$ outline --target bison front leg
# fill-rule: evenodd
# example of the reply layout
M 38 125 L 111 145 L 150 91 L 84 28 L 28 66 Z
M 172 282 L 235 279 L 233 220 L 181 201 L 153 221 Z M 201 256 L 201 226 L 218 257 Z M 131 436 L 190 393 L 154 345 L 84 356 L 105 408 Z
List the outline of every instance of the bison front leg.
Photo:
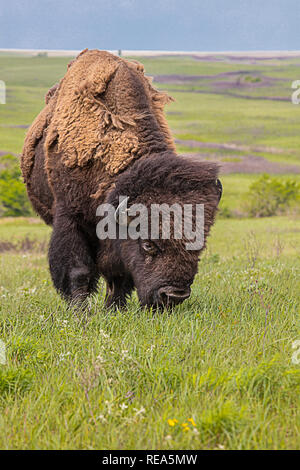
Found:
M 57 214 L 54 220 L 53 231 L 50 243 L 49 252 L 49 263 L 52 279 L 55 287 L 58 291 L 66 300 L 78 303 L 82 303 L 91 292 L 95 290 L 97 285 L 98 275 L 94 258 L 85 235 L 81 232 L 76 222 L 64 214 Z
M 121 276 L 119 277 L 115 277 L 107 282 L 106 291 L 105 303 L 106 307 L 111 308 L 123 308 L 126 306 L 127 300 L 131 293 L 134 287 L 132 280 L 126 277 Z

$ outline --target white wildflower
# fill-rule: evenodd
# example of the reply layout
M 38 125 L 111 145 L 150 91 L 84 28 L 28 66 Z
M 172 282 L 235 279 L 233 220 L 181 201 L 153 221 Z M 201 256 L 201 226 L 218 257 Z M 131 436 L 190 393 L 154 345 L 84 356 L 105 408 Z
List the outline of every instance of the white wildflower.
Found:
M 103 414 L 101 414 L 95 418 L 103 423 L 107 423 L 107 420 Z
M 108 334 L 104 332 L 105 331 L 101 329 L 99 333 L 100 333 L 101 336 L 105 339 L 109 339 L 109 335 Z
M 64 353 L 60 353 L 59 355 L 58 362 L 60 362 L 64 360 L 69 356 L 71 355 L 71 352 L 67 351 L 69 352 Z
M 96 358 L 96 361 L 100 363 L 104 363 L 105 362 L 105 358 L 104 358 L 100 355 L 99 354 Z

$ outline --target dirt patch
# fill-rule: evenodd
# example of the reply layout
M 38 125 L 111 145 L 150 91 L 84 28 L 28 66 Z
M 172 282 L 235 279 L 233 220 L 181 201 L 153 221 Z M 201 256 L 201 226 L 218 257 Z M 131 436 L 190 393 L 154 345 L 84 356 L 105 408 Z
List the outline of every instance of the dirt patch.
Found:
M 276 61 L 283 62 L 292 58 L 300 58 L 300 54 L 291 54 L 287 53 L 284 55 L 275 55 L 277 53 L 267 52 L 263 54 L 256 55 L 252 53 L 246 54 L 240 54 L 238 53 L 234 55 L 229 54 L 215 55 L 210 54 L 206 55 L 190 55 L 193 59 L 198 61 L 213 62 L 227 62 L 239 64 L 246 64 L 253 65 L 257 64 L 262 65 L 263 62 L 270 63 L 270 61 L 274 61 L 272 65 L 276 65 Z
M 235 83 L 234 81 L 228 81 L 224 83 L 231 84 L 235 84 L 237 80 L 239 84 L 243 84 L 251 86 L 264 86 L 261 84 L 265 83 L 266 86 L 273 82 L 280 81 L 281 79 L 265 76 L 258 70 L 248 71 L 242 70 L 237 71 L 223 72 L 222 73 L 210 75 L 183 75 L 179 74 L 165 75 L 157 75 L 153 77 L 155 82 L 170 84 L 185 84 L 191 82 L 195 82 L 203 80 L 208 80 L 212 79 L 214 80 L 220 78 L 229 78 L 236 79 Z
M 30 127 L 30 125 L 0 125 L 0 127 L 5 128 L 15 128 L 26 129 Z
M 282 79 L 270 77 L 262 74 L 261 71 L 250 71 L 238 70 L 240 71 L 227 72 L 211 75 L 189 75 L 191 76 L 177 74 L 173 75 L 157 75 L 154 77 L 154 81 L 162 84 L 177 85 L 198 84 L 200 89 L 188 89 L 184 88 L 180 89 L 169 89 L 170 92 L 177 92 L 215 94 L 220 94 L 245 99 L 279 101 L 290 101 L 290 93 L 288 89 L 286 92 L 286 96 L 257 96 L 238 92 L 250 91 L 257 88 L 268 88 L 268 90 L 275 84 L 281 83 L 283 87 Z M 207 89 L 201 89 L 201 86 L 210 87 Z M 210 82 L 206 83 L 208 79 Z
M 285 154 L 286 150 L 281 149 L 273 147 L 259 146 L 249 146 L 240 144 L 230 143 L 221 143 L 203 142 L 192 140 L 187 140 L 175 139 L 175 143 L 193 148 L 211 148 L 229 150 L 245 152 L 263 153 L 280 154 Z M 289 153 L 294 153 L 293 151 L 289 150 Z
M 264 100 L 277 101 L 281 101 L 290 102 L 291 100 L 290 96 L 284 96 L 286 97 L 278 96 L 257 96 L 242 94 L 235 93 L 229 92 L 225 92 L 227 93 L 218 93 L 225 95 L 243 99 L 256 100 Z M 214 94 L 218 94 L 217 92 Z
M 19 157 L 20 157 L 20 154 L 18 154 L 8 151 L 0 151 L 0 157 L 6 155 L 13 155 Z
M 1 217 L 0 220 L 0 225 L 7 224 L 16 225 L 16 221 L 19 223 L 23 223 L 23 222 L 27 224 L 27 223 L 31 225 L 34 224 L 44 224 L 44 223 L 41 218 L 35 217 L 21 217 L 23 216 L 17 217 L 9 216 L 7 217 Z
M 216 91 L 202 90 L 198 90 L 192 89 L 194 90 L 182 89 L 171 89 L 171 88 L 167 90 L 170 93 L 176 92 L 189 93 L 210 94 L 216 95 L 218 94 L 224 96 L 229 96 L 241 99 L 258 100 L 282 101 L 291 101 L 291 97 L 271 96 L 257 96 L 235 93 L 228 91 Z
M 224 143 L 200 142 L 193 140 L 187 140 L 175 139 L 175 143 L 192 148 L 204 149 L 229 150 L 233 152 L 231 155 L 221 155 L 217 153 L 185 153 L 183 154 L 191 158 L 198 158 L 202 160 L 211 160 L 218 161 L 220 164 L 222 173 L 263 173 L 263 172 L 276 174 L 295 173 L 300 173 L 300 165 L 294 165 L 272 162 L 263 157 L 252 154 L 255 153 L 285 154 L 287 150 L 279 149 L 274 147 L 258 146 L 250 146 L 232 143 Z M 247 152 L 247 155 L 234 154 L 235 150 L 237 152 Z M 295 152 L 289 150 L 290 154 Z
M 276 78 L 265 76 L 261 74 L 251 74 L 245 75 L 239 74 L 235 74 L 229 78 L 234 78 L 229 80 L 224 80 L 214 81 L 210 84 L 218 89 L 251 89 L 258 88 L 271 87 L 276 82 L 281 82 L 282 80 Z
M 184 84 L 193 82 L 197 82 L 200 80 L 205 79 L 216 78 L 216 75 L 186 75 L 175 74 L 171 75 L 157 75 L 153 77 L 153 81 L 157 83 L 166 84 Z
M 174 111 L 167 111 L 166 114 L 169 115 L 182 115 L 183 113 L 182 112 Z
M 17 242 L 5 241 L 0 241 L 0 253 L 7 252 L 14 252 L 18 253 L 31 252 L 46 252 L 48 244 L 48 242 L 47 241 L 43 241 L 33 240 L 27 237 L 22 240 L 16 241 Z
M 203 161 L 212 160 L 218 162 L 220 165 L 220 170 L 221 174 L 240 173 L 259 173 L 282 174 L 292 173 L 299 174 L 300 172 L 300 166 L 296 165 L 281 164 L 275 162 L 271 162 L 264 158 L 256 155 L 248 155 L 233 157 L 223 157 L 217 154 L 184 153 L 184 156 L 195 159 L 195 158 Z

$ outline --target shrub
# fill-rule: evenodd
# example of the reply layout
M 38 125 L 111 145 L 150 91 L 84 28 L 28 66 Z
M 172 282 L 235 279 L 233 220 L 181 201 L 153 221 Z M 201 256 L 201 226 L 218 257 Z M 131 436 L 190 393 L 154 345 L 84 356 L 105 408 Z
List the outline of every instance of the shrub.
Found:
M 246 76 L 245 79 L 245 81 L 252 83 L 262 82 L 260 81 L 262 81 L 260 77 L 255 77 L 248 75 L 250 76 Z
M 35 57 L 39 57 L 38 58 L 42 57 L 46 57 L 46 58 L 48 57 L 48 53 L 45 51 L 37 53 Z
M 245 207 L 248 215 L 252 217 L 265 217 L 282 214 L 286 212 L 300 200 L 300 185 L 294 179 L 289 179 L 282 181 L 277 178 L 271 178 L 268 174 L 264 174 L 250 186 Z
M 227 207 L 229 206 L 221 205 L 219 208 L 218 213 L 218 217 L 225 218 L 230 218 L 234 217 L 234 215 L 232 211 Z
M 7 155 L 0 158 L 0 216 L 23 216 L 32 215 L 32 210 L 27 195 L 25 186 L 22 181 L 18 157 L 11 155 Z

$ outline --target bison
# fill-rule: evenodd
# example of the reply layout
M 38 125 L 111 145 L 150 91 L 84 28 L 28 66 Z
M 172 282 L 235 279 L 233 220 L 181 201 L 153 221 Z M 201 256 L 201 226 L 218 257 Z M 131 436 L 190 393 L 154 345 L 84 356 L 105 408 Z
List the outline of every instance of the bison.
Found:
M 46 105 L 28 130 L 21 158 L 21 167 L 28 194 L 34 209 L 46 223 L 53 227 L 48 256 L 51 276 L 56 289 L 66 300 L 82 303 L 96 288 L 101 275 L 107 283 L 106 306 L 124 307 L 128 297 L 135 288 L 141 305 L 161 308 L 178 304 L 189 297 L 193 280 L 197 271 L 198 259 L 215 218 L 222 190 L 217 164 L 197 161 L 176 154 L 174 143 L 163 112 L 164 105 L 172 99 L 168 95 L 154 89 L 141 64 L 118 57 L 104 51 L 85 50 L 69 64 L 65 77 L 46 94 Z M 188 250 L 184 238 L 175 238 L 174 233 L 167 239 L 161 235 L 161 221 L 158 237 L 120 237 L 120 200 L 124 196 L 129 207 L 140 203 L 150 211 L 153 204 L 177 205 L 177 207 L 204 205 L 204 244 L 197 249 Z M 99 239 L 96 230 L 99 219 L 97 211 L 104 204 L 110 204 L 114 209 L 118 228 L 116 238 Z M 191 216 L 191 223 L 195 228 L 195 210 Z M 174 217 L 170 223 L 174 227 Z

